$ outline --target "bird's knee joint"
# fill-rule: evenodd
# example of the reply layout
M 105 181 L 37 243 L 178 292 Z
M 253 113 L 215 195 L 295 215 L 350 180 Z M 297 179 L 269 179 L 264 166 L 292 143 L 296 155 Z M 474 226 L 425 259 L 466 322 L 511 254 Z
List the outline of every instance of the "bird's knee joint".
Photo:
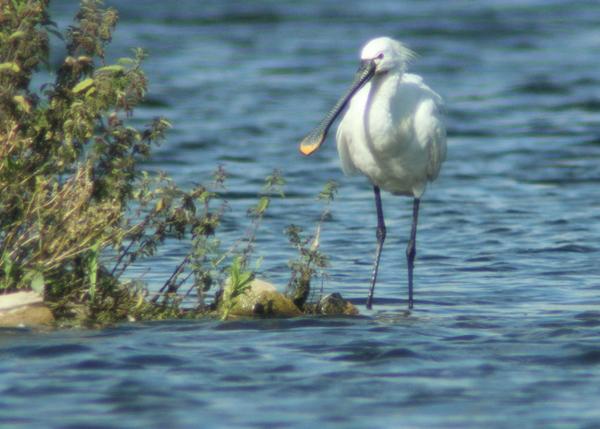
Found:
M 416 255 L 416 247 L 414 242 L 410 241 L 408 244 L 406 251 L 406 254 L 407 258 L 412 259 L 414 259 Z
M 376 237 L 378 241 L 382 241 L 385 240 L 386 234 L 386 230 L 385 226 L 381 227 L 377 227 L 376 232 Z

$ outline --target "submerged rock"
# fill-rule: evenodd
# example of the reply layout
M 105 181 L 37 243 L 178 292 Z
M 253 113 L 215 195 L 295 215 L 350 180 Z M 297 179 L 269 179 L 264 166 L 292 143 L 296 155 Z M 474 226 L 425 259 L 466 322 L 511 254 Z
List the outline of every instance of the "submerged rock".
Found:
M 38 326 L 49 325 L 54 322 L 54 318 L 49 308 L 45 305 L 41 296 L 35 292 L 29 291 L 23 291 L 21 292 L 16 292 L 4 295 L 0 295 L 0 327 L 7 327 Z
M 219 312 L 223 315 L 228 308 L 228 316 L 257 317 L 293 317 L 302 315 L 302 313 L 295 304 L 272 284 L 260 279 L 254 279 L 251 283 L 249 288 L 242 294 L 234 298 L 232 304 L 229 297 L 232 294 L 228 291 L 229 283 L 225 288 L 221 301 L 218 306 Z
M 325 315 L 347 315 L 352 316 L 359 315 L 358 309 L 350 302 L 343 298 L 340 293 L 332 293 L 322 297 L 317 304 L 317 313 Z

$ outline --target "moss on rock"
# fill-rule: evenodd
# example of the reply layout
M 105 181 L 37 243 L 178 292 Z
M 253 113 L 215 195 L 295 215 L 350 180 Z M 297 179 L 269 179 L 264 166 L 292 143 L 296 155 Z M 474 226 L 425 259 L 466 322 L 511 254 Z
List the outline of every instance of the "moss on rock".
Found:
M 228 309 L 227 315 L 241 317 L 295 317 L 303 314 L 293 302 L 276 288 L 273 284 L 260 279 L 254 279 L 244 293 L 231 300 L 231 286 L 229 281 L 225 287 L 222 300 L 218 304 L 219 313 L 225 314 L 225 309 Z

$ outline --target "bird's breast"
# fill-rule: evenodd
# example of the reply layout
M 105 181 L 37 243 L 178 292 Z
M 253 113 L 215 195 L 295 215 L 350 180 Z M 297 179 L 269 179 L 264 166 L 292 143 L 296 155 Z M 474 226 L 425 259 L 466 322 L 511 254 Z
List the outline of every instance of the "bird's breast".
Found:
M 420 139 L 415 126 L 416 112 L 423 99 L 423 92 L 421 88 L 421 81 L 402 81 L 402 76 L 387 76 L 379 80 L 374 78 L 353 96 L 338 130 L 338 150 L 345 172 L 360 172 L 367 176 L 373 183 L 384 189 L 394 193 L 412 195 L 415 189 L 421 189 L 427 178 L 426 169 L 428 154 L 425 144 Z
M 374 157 L 399 156 L 405 147 L 412 139 L 412 116 L 409 108 L 403 104 L 399 96 L 397 80 L 388 78 L 387 80 L 380 80 L 374 79 L 362 88 L 352 99 L 347 113 L 344 119 L 345 125 L 352 129 L 355 144 L 367 147 Z

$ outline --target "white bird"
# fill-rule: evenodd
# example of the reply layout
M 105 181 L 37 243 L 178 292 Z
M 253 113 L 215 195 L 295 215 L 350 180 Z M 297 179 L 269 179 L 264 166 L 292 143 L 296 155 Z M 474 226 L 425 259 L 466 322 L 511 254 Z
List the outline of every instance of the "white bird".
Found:
M 386 230 L 381 201 L 380 188 L 393 194 L 413 197 L 413 215 L 411 232 L 406 251 L 408 271 L 409 308 L 413 308 L 413 271 L 416 252 L 416 233 L 420 200 L 428 182 L 436 179 L 446 155 L 446 130 L 444 120 L 444 106 L 442 98 L 424 83 L 419 75 L 406 73 L 407 63 L 416 55 L 399 42 L 386 36 L 370 40 L 363 48 L 361 54 L 361 63 L 352 85 L 318 126 L 300 144 L 301 154 L 309 155 L 316 151 L 325 140 L 328 130 L 339 115 L 345 110 L 336 135 L 338 151 L 344 173 L 351 174 L 362 173 L 372 182 L 377 212 L 377 246 L 369 293 L 366 306 L 371 309 L 381 253 L 386 234 Z

